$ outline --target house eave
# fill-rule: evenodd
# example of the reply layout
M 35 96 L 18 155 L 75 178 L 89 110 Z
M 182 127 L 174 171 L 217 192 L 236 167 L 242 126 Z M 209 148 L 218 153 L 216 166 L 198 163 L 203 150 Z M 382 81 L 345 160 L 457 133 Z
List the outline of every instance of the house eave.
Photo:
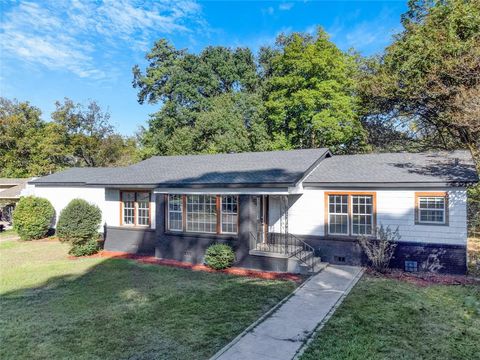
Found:
M 457 187 L 466 187 L 474 184 L 477 182 L 467 181 L 460 181 L 456 182 L 312 182 L 304 183 L 304 188 L 327 188 L 325 189 L 334 188 L 336 189 L 341 188 L 370 188 L 374 189 L 383 188 L 389 189 L 400 188 L 434 188 Z

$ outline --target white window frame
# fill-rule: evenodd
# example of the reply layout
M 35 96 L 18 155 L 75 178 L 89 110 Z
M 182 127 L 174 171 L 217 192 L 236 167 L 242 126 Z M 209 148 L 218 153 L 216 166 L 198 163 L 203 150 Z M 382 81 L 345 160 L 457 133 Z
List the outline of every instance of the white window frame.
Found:
M 220 195 L 220 233 L 223 234 L 237 234 L 238 232 L 238 222 L 239 218 L 238 209 L 238 202 L 239 200 L 237 195 Z M 224 213 L 226 215 L 234 215 L 236 219 L 235 225 L 236 231 L 231 232 L 227 231 L 224 230 L 224 224 L 223 217 Z M 235 213 L 233 212 L 223 212 L 224 197 L 230 197 L 235 199 L 236 207 L 237 211 Z
M 368 195 L 353 194 L 349 195 L 349 206 L 351 206 L 351 212 L 350 210 L 351 216 L 351 225 L 350 232 L 351 230 L 351 235 L 356 236 L 373 236 L 375 232 L 374 225 L 374 196 L 372 195 Z M 370 216 L 371 221 L 370 226 L 371 224 L 371 233 L 364 234 L 356 233 L 354 231 L 354 221 L 353 217 L 356 215 L 363 216 Z M 369 204 L 371 207 L 371 213 L 369 214 L 359 214 L 361 213 L 355 214 L 354 211 L 353 197 L 362 197 L 367 198 L 368 196 L 371 200 L 371 204 Z
M 347 194 L 328 194 L 328 203 L 327 201 L 328 212 L 327 231 L 328 235 L 345 236 L 349 236 L 350 217 L 349 214 L 349 195 Z M 330 232 L 330 215 L 335 215 L 346 216 L 347 220 L 347 228 L 346 226 L 347 232 L 345 233 L 338 233 Z M 331 196 L 335 197 L 336 196 L 347 197 L 347 211 L 346 213 L 340 212 L 342 213 L 331 213 L 330 208 L 330 198 Z
M 121 220 L 122 226 L 132 226 L 132 227 L 136 225 L 136 207 L 135 203 L 136 197 L 135 192 L 131 191 L 123 191 L 121 192 L 122 196 L 121 202 L 122 208 Z M 125 214 L 127 210 L 132 210 L 132 223 L 128 223 L 125 221 L 126 215 L 127 214 Z M 125 201 L 125 194 L 132 194 L 133 196 L 133 200 L 129 201 Z M 132 203 L 133 207 L 129 207 L 125 206 L 126 202 Z
M 422 195 L 417 197 L 417 224 L 436 225 L 447 225 L 447 196 L 429 195 Z M 442 211 L 442 221 L 427 221 L 421 220 L 421 215 L 422 211 Z M 420 205 L 422 199 L 443 199 L 443 209 L 433 208 L 421 208 Z
M 137 191 L 139 192 L 135 192 L 135 196 L 136 220 L 137 226 L 147 227 L 150 226 L 151 217 L 150 210 L 151 212 L 150 204 L 151 200 L 151 196 L 150 192 L 142 191 Z M 140 218 L 145 219 L 145 216 L 140 217 L 140 211 L 142 210 L 146 210 L 147 218 L 146 216 L 147 224 L 140 224 Z M 148 194 L 147 201 L 139 201 L 138 199 L 138 195 L 141 194 Z M 140 208 L 140 206 L 139 206 L 141 202 L 146 202 L 147 207 L 145 208 Z
M 183 205 L 184 207 L 183 199 L 183 195 L 179 194 L 168 194 L 167 197 L 167 228 L 169 231 L 178 232 L 182 232 L 184 231 L 183 226 L 184 222 L 183 215 L 184 217 L 183 210 Z M 180 218 L 181 220 L 179 229 L 173 229 L 170 224 L 170 213 L 179 213 L 181 214 Z M 176 196 L 180 197 L 180 210 L 171 210 L 170 207 L 171 196 Z
M 185 232 L 191 233 L 195 233 L 216 234 L 217 232 L 218 220 L 218 216 L 217 214 L 218 210 L 216 206 L 217 200 L 216 202 L 216 195 L 209 194 L 193 195 L 189 195 L 184 195 L 186 196 L 185 207 L 186 205 L 185 214 Z M 188 209 L 189 201 L 189 197 L 194 197 L 192 196 L 207 197 L 214 198 L 215 200 L 213 203 L 214 204 L 215 212 L 215 225 L 213 231 L 199 230 L 193 230 L 189 229 Z M 211 206 L 211 202 L 208 203 L 204 201 L 202 204 L 205 206 Z M 205 212 L 197 212 L 198 214 L 202 214 L 205 215 L 210 213 L 203 211 Z M 190 224 L 194 223 L 190 221 Z M 197 222 L 198 225 L 201 222 Z M 208 222 L 204 222 L 205 225 Z M 196 205 L 194 204 L 192 203 L 192 205 Z M 211 224 L 213 223 L 209 223 L 207 224 Z
M 121 215 L 120 222 L 121 226 L 130 227 L 140 227 L 147 228 L 151 226 L 151 192 L 147 190 L 138 190 L 140 191 L 132 190 L 120 190 Z M 139 209 L 138 194 L 142 193 L 148 194 L 148 202 L 147 200 L 148 207 L 146 208 L 148 216 L 148 224 L 139 224 Z M 133 201 L 128 201 L 133 203 L 133 223 L 131 224 L 125 222 L 125 211 L 132 208 L 125 207 L 125 194 L 133 194 Z

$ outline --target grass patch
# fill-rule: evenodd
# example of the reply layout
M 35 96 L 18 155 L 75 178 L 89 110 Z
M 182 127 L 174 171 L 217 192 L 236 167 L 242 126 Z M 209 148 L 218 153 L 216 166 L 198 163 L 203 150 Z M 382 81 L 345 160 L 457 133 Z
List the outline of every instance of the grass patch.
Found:
M 16 235 L 16 234 L 15 230 L 11 229 L 7 230 L 0 232 L 0 239 L 7 237 L 10 237 Z
M 440 285 L 421 287 L 401 281 L 365 275 L 352 291 L 326 325 L 317 335 L 301 358 L 302 360 L 327 359 L 475 359 L 480 353 L 480 288 L 476 286 L 452 286 Z
M 138 263 L 133 260 L 92 258 L 73 260 L 67 259 L 68 245 L 52 241 L 33 241 L 27 242 L 5 242 L 0 250 L 0 359 L 51 359 L 55 358 L 86 359 L 98 358 L 105 359 L 197 359 L 208 358 L 226 344 L 251 323 L 294 289 L 295 283 L 283 281 L 271 281 L 200 272 Z
M 468 251 L 468 274 L 476 277 L 480 277 L 480 238 L 469 238 L 467 247 Z

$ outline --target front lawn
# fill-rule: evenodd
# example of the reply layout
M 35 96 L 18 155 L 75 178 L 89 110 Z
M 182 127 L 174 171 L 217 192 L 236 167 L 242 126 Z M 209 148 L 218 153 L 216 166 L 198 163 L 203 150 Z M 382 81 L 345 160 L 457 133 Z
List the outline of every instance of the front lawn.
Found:
M 0 232 L 0 239 L 4 238 L 9 237 L 15 236 L 16 234 L 15 230 L 11 229 L 7 230 L 5 230 Z
M 308 347 L 300 360 L 328 359 L 478 359 L 480 355 L 480 286 L 439 285 L 422 287 L 397 280 L 373 277 L 366 274 L 351 292 L 337 311 Z
M 67 246 L 54 241 L 34 241 L 30 242 L 4 241 L 0 244 L 0 359 L 57 359 L 61 358 L 78 359 L 205 359 L 212 355 L 231 340 L 245 328 L 294 289 L 295 283 L 284 281 L 271 281 L 200 272 L 138 263 L 132 260 L 118 259 L 86 258 L 71 261 L 67 257 Z

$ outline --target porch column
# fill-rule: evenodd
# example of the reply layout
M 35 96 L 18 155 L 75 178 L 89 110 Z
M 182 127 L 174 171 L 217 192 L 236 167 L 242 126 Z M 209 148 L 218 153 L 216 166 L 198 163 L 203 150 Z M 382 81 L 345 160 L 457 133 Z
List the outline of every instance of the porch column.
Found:
M 256 219 L 255 208 L 252 195 L 239 195 L 239 228 L 238 237 L 237 260 L 241 260 L 241 258 L 248 256 L 249 250 L 250 234 L 256 232 Z

